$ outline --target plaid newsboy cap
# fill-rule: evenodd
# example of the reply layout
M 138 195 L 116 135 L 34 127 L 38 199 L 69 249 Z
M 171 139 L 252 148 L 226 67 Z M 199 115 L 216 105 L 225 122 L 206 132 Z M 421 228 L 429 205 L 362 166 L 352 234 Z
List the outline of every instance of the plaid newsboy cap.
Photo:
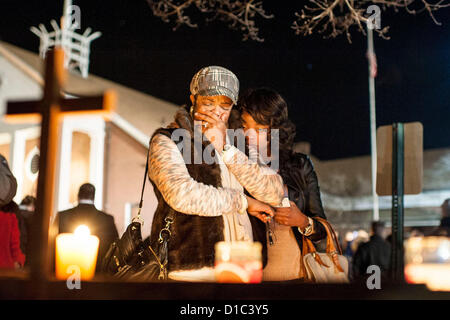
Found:
M 191 81 L 190 88 L 191 94 L 195 95 L 208 96 L 223 95 L 229 97 L 235 105 L 238 99 L 239 89 L 239 83 L 238 79 L 234 73 L 227 69 L 219 66 L 209 66 L 203 68 L 195 74 Z

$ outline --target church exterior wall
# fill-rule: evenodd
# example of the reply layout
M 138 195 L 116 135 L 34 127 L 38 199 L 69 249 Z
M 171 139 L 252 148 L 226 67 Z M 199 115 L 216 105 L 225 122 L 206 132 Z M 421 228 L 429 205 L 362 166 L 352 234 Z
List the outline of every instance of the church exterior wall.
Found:
M 136 216 L 138 202 L 139 202 L 145 167 L 147 153 L 147 149 L 115 125 L 111 123 L 107 123 L 106 128 L 105 162 L 104 201 L 104 211 L 114 216 L 117 229 L 120 236 L 124 231 L 130 218 L 126 213 L 128 209 L 132 216 Z M 151 223 L 157 203 L 152 186 L 147 179 L 143 208 L 141 214 L 145 221 L 142 233 L 144 237 L 150 234 Z

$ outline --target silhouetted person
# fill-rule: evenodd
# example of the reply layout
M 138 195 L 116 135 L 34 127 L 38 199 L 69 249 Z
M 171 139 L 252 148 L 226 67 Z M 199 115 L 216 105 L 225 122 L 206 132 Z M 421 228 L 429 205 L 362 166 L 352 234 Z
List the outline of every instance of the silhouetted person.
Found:
M 450 235 L 450 199 L 446 199 L 441 206 L 442 213 L 442 217 L 440 223 L 439 230 L 437 235 L 445 236 L 449 237 Z
M 113 216 L 110 215 L 96 209 L 94 204 L 95 194 L 95 188 L 92 184 L 86 183 L 79 188 L 78 199 L 79 204 L 74 208 L 58 213 L 55 220 L 55 225 L 58 226 L 58 233 L 73 233 L 79 225 L 85 225 L 89 227 L 92 235 L 96 235 L 100 240 L 96 270 L 98 272 L 103 258 L 111 243 L 119 236 L 115 225 Z
M 20 246 L 23 253 L 28 257 L 31 249 L 30 235 L 31 233 L 32 224 L 35 208 L 36 199 L 32 196 L 27 195 L 21 202 L 19 206 L 19 211 L 17 217 L 19 223 L 20 237 Z M 27 265 L 30 260 L 26 259 L 25 264 Z
M 358 278 L 366 276 L 367 272 L 367 268 L 371 265 L 375 265 L 379 266 L 383 274 L 387 275 L 387 271 L 390 269 L 391 251 L 391 244 L 384 239 L 384 232 L 385 228 L 384 223 L 376 221 L 372 222 L 372 223 L 372 235 L 369 241 L 360 245 L 356 251 L 353 260 L 353 267 L 354 277 Z
M 393 238 L 392 233 L 388 235 L 385 240 L 392 246 Z

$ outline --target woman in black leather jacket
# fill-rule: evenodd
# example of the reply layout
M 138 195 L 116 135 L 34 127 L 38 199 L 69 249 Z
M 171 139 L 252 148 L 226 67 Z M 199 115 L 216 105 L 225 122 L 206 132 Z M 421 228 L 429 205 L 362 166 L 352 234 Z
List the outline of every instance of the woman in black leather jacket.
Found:
M 267 244 L 268 254 L 268 264 L 264 270 L 264 280 L 289 280 L 302 278 L 305 276 L 299 270 L 301 262 L 302 239 L 304 235 L 314 241 L 318 241 L 326 237 L 326 232 L 323 226 L 313 218 L 318 217 L 326 219 L 321 200 L 320 191 L 317 177 L 312 162 L 307 155 L 293 152 L 295 132 L 295 125 L 288 119 L 288 109 L 285 100 L 275 91 L 265 88 L 260 88 L 248 91 L 239 99 L 238 106 L 240 113 L 241 125 L 246 133 L 247 143 L 258 149 L 259 153 L 267 154 L 269 161 L 279 160 L 279 173 L 283 178 L 286 188 L 286 195 L 289 199 L 289 205 L 285 201 L 282 208 L 277 208 L 275 217 L 270 229 L 274 232 L 272 244 Z M 279 152 L 270 155 L 271 146 L 271 129 L 279 129 Z

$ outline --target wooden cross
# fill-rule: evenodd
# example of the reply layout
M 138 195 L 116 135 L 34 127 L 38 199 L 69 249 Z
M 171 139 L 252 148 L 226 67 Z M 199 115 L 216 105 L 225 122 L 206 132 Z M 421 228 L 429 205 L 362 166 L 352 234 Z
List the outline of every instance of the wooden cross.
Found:
M 107 116 L 115 106 L 116 97 L 114 91 L 107 91 L 100 95 L 96 96 L 72 99 L 63 97 L 61 93 L 66 77 L 66 72 L 64 68 L 64 52 L 62 48 L 57 48 L 47 53 L 46 62 L 44 91 L 43 98 L 39 101 L 32 101 L 10 102 L 7 105 L 6 120 L 10 122 L 23 122 L 23 118 L 41 119 L 40 157 L 36 209 L 32 234 L 31 277 L 35 280 L 47 281 L 50 273 L 49 253 L 49 227 L 51 215 L 55 207 L 55 182 L 57 158 L 57 151 L 59 128 L 62 117 L 70 113 L 83 114 L 90 113 L 100 114 Z

